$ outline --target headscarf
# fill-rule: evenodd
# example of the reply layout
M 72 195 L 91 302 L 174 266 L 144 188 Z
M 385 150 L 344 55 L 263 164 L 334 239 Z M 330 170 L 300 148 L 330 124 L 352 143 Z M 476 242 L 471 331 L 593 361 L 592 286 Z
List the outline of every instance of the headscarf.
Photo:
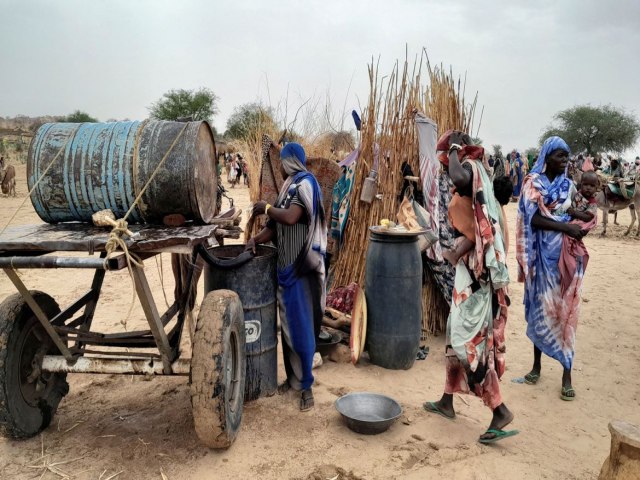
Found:
M 448 153 L 450 146 L 450 138 L 454 131 L 452 129 L 445 132 L 438 141 L 436 146 L 436 150 L 439 151 L 438 158 L 443 165 L 448 167 L 449 163 Z M 473 160 L 483 159 L 484 155 L 484 147 L 473 145 L 462 145 L 462 148 L 457 152 L 459 160 L 468 159 L 475 159 Z
M 300 200 L 304 205 L 309 221 L 309 228 L 304 247 L 292 267 L 284 272 L 278 272 L 280 284 L 288 284 L 300 275 L 313 270 L 324 271 L 324 257 L 326 253 L 327 235 L 327 229 L 321 191 L 317 179 L 305 168 L 306 157 L 303 147 L 296 143 L 288 143 L 281 151 L 281 162 L 288 177 L 283 185 L 276 203 L 280 206 L 288 196 L 293 197 L 297 191 Z
M 280 155 L 283 167 L 288 177 L 290 177 L 302 172 L 306 172 L 306 155 L 302 146 L 297 143 L 288 143 L 282 148 Z
M 546 139 L 542 146 L 536 162 L 530 173 L 544 173 L 546 166 L 546 162 L 547 156 L 551 154 L 554 151 L 559 149 L 570 153 L 570 149 L 567 143 L 563 139 L 558 136 L 553 136 Z
M 541 148 L 538 159 L 531 172 L 524 180 L 518 207 L 516 255 L 518 264 L 518 281 L 524 281 L 531 272 L 537 249 L 543 250 L 542 254 L 554 246 L 549 244 L 545 245 L 539 240 L 531 225 L 532 218 L 537 213 L 558 222 L 566 223 L 572 219 L 566 212 L 567 206 L 570 206 L 573 183 L 567 176 L 567 170 L 550 181 L 544 173 L 546 169 L 546 160 L 551 153 L 557 150 L 562 150 L 570 153 L 569 147 L 565 141 L 556 135 L 546 139 Z M 561 242 L 557 245 L 561 246 Z
M 282 148 L 280 156 L 283 159 L 290 157 L 294 157 L 300 161 L 304 165 L 306 165 L 306 155 L 304 149 L 301 145 L 297 143 L 292 142 L 288 143 Z

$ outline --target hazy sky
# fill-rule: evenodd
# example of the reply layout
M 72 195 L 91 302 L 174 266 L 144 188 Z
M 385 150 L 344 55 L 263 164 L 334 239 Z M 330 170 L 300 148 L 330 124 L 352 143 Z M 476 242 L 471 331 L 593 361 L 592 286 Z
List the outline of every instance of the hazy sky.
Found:
M 381 55 L 381 71 L 388 72 L 396 59 L 403 59 L 407 43 L 411 57 L 426 47 L 432 62 L 452 65 L 455 74 L 467 74 L 467 91 L 479 91 L 479 101 L 486 109 L 479 134 L 486 146 L 498 142 L 505 148 L 533 146 L 555 112 L 578 103 L 613 104 L 640 115 L 640 0 L 500 0 L 483 2 L 468 0 L 337 1 L 105 0 L 0 0 L 0 116 L 64 114 L 80 108 L 104 121 L 110 118 L 144 119 L 148 113 L 147 108 L 168 89 L 210 87 L 220 98 L 220 111 L 213 123 L 222 132 L 233 107 L 260 98 L 273 104 L 284 98 L 289 87 L 290 113 L 298 99 L 330 92 L 339 111 L 347 97 L 347 109 L 355 108 L 359 97 L 364 103 L 368 94 L 367 61 Z

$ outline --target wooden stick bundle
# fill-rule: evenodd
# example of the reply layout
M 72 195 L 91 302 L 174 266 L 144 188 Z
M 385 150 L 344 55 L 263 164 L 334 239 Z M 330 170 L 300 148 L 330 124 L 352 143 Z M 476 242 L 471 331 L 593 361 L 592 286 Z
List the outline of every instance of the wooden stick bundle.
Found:
M 442 66 L 432 68 L 424 50 L 421 56 L 415 60 L 411 72 L 409 63 L 406 58 L 403 65 L 396 63 L 390 75 L 380 78 L 378 67 L 372 62 L 369 66 L 370 94 L 363 117 L 361 135 L 361 155 L 356 167 L 353 189 L 351 193 L 352 205 L 345 233 L 345 239 L 334 269 L 333 289 L 355 282 L 363 286 L 364 280 L 366 255 L 369 239 L 369 226 L 376 225 L 384 218 L 395 219 L 401 200 L 399 196 L 403 180 L 401 169 L 402 163 L 406 161 L 415 172 L 419 172 L 418 140 L 414 120 L 413 109 L 419 109 L 436 122 L 440 133 L 452 128 L 470 132 L 477 101 L 477 94 L 470 106 L 465 105 L 465 92 L 466 82 L 455 81 L 451 70 L 447 73 Z M 423 329 L 424 335 L 440 332 L 445 328 L 448 308 L 430 272 L 425 272 L 425 284 L 423 290 Z M 376 154 L 378 158 L 378 187 L 379 199 L 370 204 L 359 201 L 363 183 L 373 166 Z M 422 85 L 421 74 L 426 64 L 430 85 Z

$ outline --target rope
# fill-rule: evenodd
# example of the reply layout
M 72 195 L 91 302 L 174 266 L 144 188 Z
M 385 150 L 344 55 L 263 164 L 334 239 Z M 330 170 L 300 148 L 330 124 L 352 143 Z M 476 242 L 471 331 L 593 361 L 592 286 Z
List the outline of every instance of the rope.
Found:
M 131 206 L 122 219 L 116 220 L 116 224 L 112 229 L 105 247 L 107 254 L 105 261 L 105 270 L 107 261 L 116 253 L 120 251 L 124 254 L 127 262 L 127 266 L 133 284 L 134 281 L 133 272 L 133 266 L 140 268 L 144 268 L 143 261 L 136 255 L 130 252 L 127 244 L 123 238 L 128 229 L 128 224 L 126 220 L 134 209 L 159 171 L 166 161 L 168 157 L 188 126 L 187 122 L 177 135 L 167 151 L 152 173 L 144 186 L 135 199 Z M 8 221 L 0 231 L 0 235 L 2 235 L 15 218 L 28 199 L 54 164 L 66 149 L 67 145 L 74 136 L 69 136 L 65 142 L 15 211 Z M 124 326 L 126 331 L 126 324 L 132 310 L 135 299 L 135 283 L 134 285 L 132 301 L 126 318 L 121 322 Z M 136 147 L 133 156 L 137 155 L 137 137 L 136 139 Z
M 109 238 L 105 246 L 105 250 L 107 254 L 105 261 L 109 259 L 115 252 L 116 254 L 118 247 L 123 252 L 126 258 L 129 268 L 133 265 L 140 268 L 143 268 L 142 260 L 136 255 L 129 252 L 127 244 L 122 237 L 128 229 L 127 223 L 124 219 L 116 220 L 116 226 L 114 226 L 110 233 Z
M 105 269 L 108 261 L 117 251 L 119 247 L 124 255 L 127 263 L 127 267 L 132 284 L 132 296 L 126 317 L 120 322 L 127 332 L 127 324 L 135 304 L 136 295 L 135 282 L 133 274 L 133 266 L 140 268 L 144 268 L 142 260 L 136 255 L 130 252 L 126 243 L 122 237 L 127 232 L 127 223 L 124 219 L 116 220 L 116 226 L 113 227 L 110 233 L 109 238 L 105 246 L 105 250 L 107 253 L 105 260 Z
M 170 307 L 167 296 L 164 283 L 163 255 L 161 254 L 154 257 L 162 289 L 164 300 L 167 308 Z M 159 256 L 159 261 L 157 260 Z
M 129 252 L 128 247 L 122 237 L 126 233 L 128 225 L 126 220 L 132 212 L 155 177 L 182 135 L 189 123 L 185 123 L 184 127 L 180 131 L 161 160 L 156 167 L 140 192 L 122 219 L 116 220 L 116 224 L 111 231 L 109 239 L 105 247 L 108 259 L 117 251 L 118 247 L 125 255 L 129 266 L 132 264 L 143 269 L 143 262 L 136 256 L 134 256 Z M 134 150 L 134 156 L 137 154 Z
M 180 131 L 159 163 L 154 170 L 152 174 L 138 195 L 129 209 L 124 216 L 124 220 L 126 220 L 130 214 L 137 205 L 143 195 L 155 177 L 182 135 L 186 129 L 189 123 L 185 123 L 184 127 Z M 134 155 L 136 154 L 134 151 Z
M 67 144 L 71 140 L 72 136 L 69 136 L 63 145 L 42 174 L 40 176 L 36 182 L 33 186 L 28 192 L 26 196 L 18 207 L 8 221 L 0 231 L 0 235 L 2 235 L 15 218 L 20 210 L 24 205 L 41 181 L 46 175 L 52 166 L 66 148 Z

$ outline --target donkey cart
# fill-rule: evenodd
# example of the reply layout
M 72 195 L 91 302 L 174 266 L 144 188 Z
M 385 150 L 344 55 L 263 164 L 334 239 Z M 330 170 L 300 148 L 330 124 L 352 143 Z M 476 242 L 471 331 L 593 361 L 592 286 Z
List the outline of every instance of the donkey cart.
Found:
M 0 236 L 0 267 L 18 291 L 0 303 L 0 432 L 7 437 L 24 438 L 34 436 L 50 424 L 60 401 L 70 391 L 66 378 L 68 373 L 165 375 L 189 376 L 192 409 L 196 432 L 203 443 L 214 448 L 226 448 L 232 444 L 239 430 L 243 410 L 245 375 L 245 331 L 242 305 L 236 293 L 228 290 L 208 292 L 201 305 L 192 340 L 191 359 L 181 357 L 180 345 L 183 330 L 193 302 L 198 275 L 196 271 L 199 255 L 206 259 L 206 247 L 217 245 L 215 225 L 177 227 L 131 226 L 134 236 L 126 240 L 129 254 L 143 260 L 162 253 L 179 254 L 183 273 L 179 279 L 175 302 L 162 314 L 158 313 L 143 267 L 122 252 L 108 256 L 104 249 L 109 236 L 107 231 L 89 225 L 88 224 L 30 225 L 7 228 Z M 148 323 L 148 330 L 103 333 L 92 330 L 92 323 L 106 272 L 122 270 L 129 267 L 136 293 Z M 95 269 L 90 289 L 63 311 L 48 293 L 27 289 L 17 270 L 50 268 Z

